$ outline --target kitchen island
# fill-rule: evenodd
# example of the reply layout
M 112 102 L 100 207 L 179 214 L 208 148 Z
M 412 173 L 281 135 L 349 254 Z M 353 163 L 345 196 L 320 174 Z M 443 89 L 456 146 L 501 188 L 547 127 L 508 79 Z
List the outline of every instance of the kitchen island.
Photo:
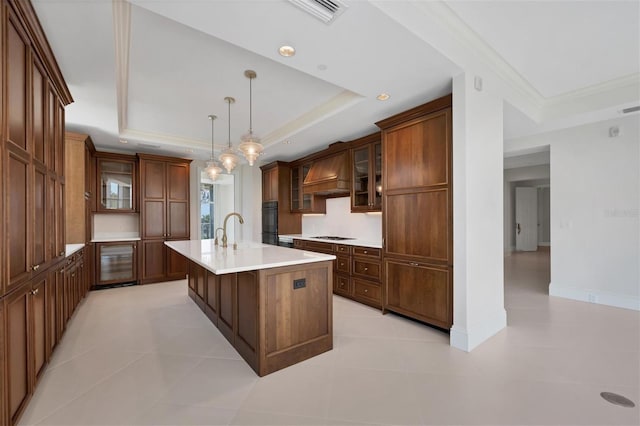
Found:
M 333 345 L 332 320 L 332 262 L 336 256 L 256 243 L 240 243 L 237 249 L 230 247 L 225 248 L 215 245 L 213 240 L 165 241 L 168 247 L 187 258 L 189 265 L 188 294 L 243 358 L 260 377 L 332 349 Z

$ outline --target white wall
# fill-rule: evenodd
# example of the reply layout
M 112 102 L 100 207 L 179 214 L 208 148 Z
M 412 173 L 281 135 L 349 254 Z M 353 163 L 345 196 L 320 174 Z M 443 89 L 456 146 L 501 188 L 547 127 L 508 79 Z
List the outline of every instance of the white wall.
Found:
M 136 238 L 140 237 L 139 226 L 140 219 L 139 214 L 120 213 L 105 213 L 107 214 L 93 213 L 92 234 L 92 239 Z
M 237 171 L 236 192 L 236 211 L 242 214 L 245 223 L 242 226 L 235 222 L 235 229 L 238 234 L 238 241 L 248 241 L 261 242 L 262 234 L 262 175 L 261 170 L 258 165 L 250 166 L 246 164 L 238 167 Z
M 468 352 L 506 326 L 506 313 L 504 309 L 503 206 L 503 100 L 492 93 L 493 82 L 485 79 L 483 91 L 474 90 L 474 75 L 462 74 L 453 78 L 453 150 L 454 282 L 453 288 L 454 322 L 451 332 L 451 345 Z
M 302 220 L 302 233 L 309 236 L 330 235 L 352 237 L 375 243 L 380 243 L 382 239 L 382 218 L 381 214 L 367 213 L 350 213 L 350 198 L 348 197 L 326 199 L 326 214 L 317 216 L 303 215 Z
M 550 294 L 575 299 L 640 310 L 640 228 L 639 224 L 640 190 L 640 131 L 640 116 L 636 115 L 583 126 L 540 136 L 548 139 L 551 143 L 551 236 L 553 247 L 551 254 L 551 275 Z M 619 126 L 621 135 L 616 138 L 608 138 L 608 129 L 615 125 Z

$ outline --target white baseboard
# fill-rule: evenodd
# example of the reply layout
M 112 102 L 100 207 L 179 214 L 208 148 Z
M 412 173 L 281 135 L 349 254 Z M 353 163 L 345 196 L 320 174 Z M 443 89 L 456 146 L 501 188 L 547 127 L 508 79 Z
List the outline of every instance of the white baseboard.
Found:
M 586 302 L 599 304 L 633 310 L 640 311 L 640 298 L 598 290 L 594 290 L 571 287 L 561 287 L 550 282 L 549 287 L 549 295 L 559 297 Z
M 475 324 L 471 327 L 467 328 L 454 324 L 450 331 L 450 345 L 464 351 L 469 352 L 504 328 L 506 327 L 506 311 L 502 309 L 489 318 L 487 318 L 480 324 Z
M 549 242 L 540 242 L 539 241 L 538 246 L 541 246 L 550 247 L 551 243 Z

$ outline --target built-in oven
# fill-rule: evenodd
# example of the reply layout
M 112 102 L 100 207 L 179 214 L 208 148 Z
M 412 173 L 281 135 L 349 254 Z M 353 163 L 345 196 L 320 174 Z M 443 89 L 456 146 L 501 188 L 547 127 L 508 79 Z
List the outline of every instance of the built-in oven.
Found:
M 284 247 L 292 248 L 294 247 L 293 242 L 293 238 L 291 237 L 287 237 L 279 236 L 278 239 L 278 245 Z
M 137 241 L 119 241 L 117 242 L 100 242 L 96 243 L 96 286 L 101 287 L 122 284 L 137 283 Z

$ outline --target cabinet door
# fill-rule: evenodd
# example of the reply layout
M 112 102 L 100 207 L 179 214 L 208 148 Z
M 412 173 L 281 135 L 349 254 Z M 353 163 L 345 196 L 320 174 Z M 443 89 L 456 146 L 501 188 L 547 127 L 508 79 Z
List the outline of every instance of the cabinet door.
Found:
M 47 187 L 49 176 L 48 178 L 47 170 L 43 165 L 39 164 L 34 161 L 33 174 L 32 209 L 31 208 L 32 220 L 32 269 L 44 266 L 46 259 L 48 240 L 48 232 L 47 226 L 50 226 L 47 219 L 48 207 Z
M 142 241 L 142 281 L 145 282 L 159 281 L 164 280 L 166 268 L 165 249 L 164 240 L 148 240 L 146 241 Z
M 30 151 L 27 135 L 27 122 L 28 88 L 27 84 L 28 78 L 28 67 L 27 63 L 29 52 L 28 37 L 24 34 L 17 18 L 12 12 L 10 8 L 5 8 L 9 13 L 6 21 L 6 45 L 6 63 L 3 57 L 3 64 L 6 64 L 6 90 L 7 100 L 6 104 L 7 132 L 6 137 L 9 142 L 26 152 Z
M 46 308 L 47 340 L 47 358 L 49 358 L 58 341 L 57 326 L 57 299 L 56 299 L 59 277 L 63 270 L 63 266 L 56 266 L 50 270 L 48 277 L 46 296 Z
M 6 251 L 8 259 L 8 279 L 6 291 L 8 293 L 29 277 L 32 267 L 30 244 L 32 222 L 30 212 L 30 171 L 29 160 L 8 144 L 5 159 L 7 164 L 5 178 L 5 187 L 7 191 L 5 202 L 6 206 L 5 210 L 7 225 L 7 242 Z
M 370 199 L 372 203 L 372 210 L 380 211 L 382 207 L 382 144 L 379 142 L 372 145 L 372 155 L 373 155 L 371 167 L 371 189 Z
M 205 313 L 210 320 L 217 326 L 218 320 L 218 281 L 217 276 L 209 271 L 205 271 L 206 275 L 206 279 L 205 283 L 206 287 Z
M 301 198 L 302 188 L 301 167 L 293 167 L 291 170 L 291 212 L 297 212 L 301 211 Z
M 385 192 L 410 188 L 418 188 L 439 185 L 445 185 L 449 183 L 450 145 L 451 136 L 449 131 L 450 115 L 450 108 L 426 116 L 385 131 L 384 148 L 385 154 L 384 171 Z
M 141 160 L 140 164 L 141 170 L 141 186 L 143 207 L 142 218 L 142 239 L 153 238 L 164 238 L 167 233 L 165 226 L 166 204 L 166 183 L 165 162 L 148 160 Z
M 263 187 L 262 192 L 262 202 L 273 201 L 278 201 L 278 167 L 273 168 L 268 170 L 263 171 L 262 178 Z
M 360 148 L 352 150 L 352 172 L 351 211 L 368 211 L 371 206 L 370 196 L 369 198 L 370 190 L 370 148 L 368 144 Z
M 48 276 L 45 273 L 33 286 L 30 294 L 31 298 L 31 315 L 33 327 L 33 334 L 32 341 L 33 347 L 33 361 L 34 383 L 38 380 L 46 365 L 47 357 L 47 338 L 48 332 L 47 307 Z
M 8 414 L 11 424 L 15 423 L 27 400 L 30 393 L 30 370 L 29 345 L 28 341 L 29 335 L 29 325 L 28 316 L 30 292 L 31 288 L 30 284 L 26 284 L 7 298 L 6 304 L 7 355 L 8 399 Z
M 45 136 L 45 127 L 46 117 L 45 112 L 46 100 L 45 96 L 47 87 L 43 75 L 42 67 L 37 59 L 33 56 L 32 71 L 32 85 L 31 100 L 33 129 L 32 133 L 33 147 L 33 159 L 43 165 L 48 165 L 50 149 L 47 145 L 48 140 Z
M 186 258 L 173 250 L 165 246 L 167 263 L 167 269 L 166 274 L 168 280 L 173 280 L 184 279 L 187 273 L 188 266 L 188 262 Z
M 234 344 L 235 310 L 237 285 L 236 284 L 236 278 L 237 274 L 225 274 L 219 276 L 219 307 L 218 328 L 220 331 L 231 344 Z
M 5 406 L 7 393 L 5 387 L 7 372 L 5 368 L 6 349 L 5 340 L 5 328 L 6 320 L 4 314 L 5 311 L 4 306 L 4 300 L 0 298 L 0 424 L 9 424 L 5 416 L 6 412 Z
M 98 188 L 97 210 L 103 212 L 135 212 L 135 162 L 115 159 L 97 158 Z
M 189 229 L 189 166 L 185 164 L 175 164 L 167 163 L 167 185 L 168 189 L 167 194 L 167 237 L 174 239 L 188 239 L 190 234 Z
M 452 324 L 452 288 L 450 268 L 441 268 L 398 260 L 386 259 L 384 268 L 386 277 L 385 308 L 443 328 L 449 328 Z
M 55 226 L 55 244 L 58 257 L 64 257 L 66 248 L 65 241 L 65 210 L 64 206 L 65 194 L 65 186 L 63 180 L 57 179 L 55 186 L 54 216 Z

